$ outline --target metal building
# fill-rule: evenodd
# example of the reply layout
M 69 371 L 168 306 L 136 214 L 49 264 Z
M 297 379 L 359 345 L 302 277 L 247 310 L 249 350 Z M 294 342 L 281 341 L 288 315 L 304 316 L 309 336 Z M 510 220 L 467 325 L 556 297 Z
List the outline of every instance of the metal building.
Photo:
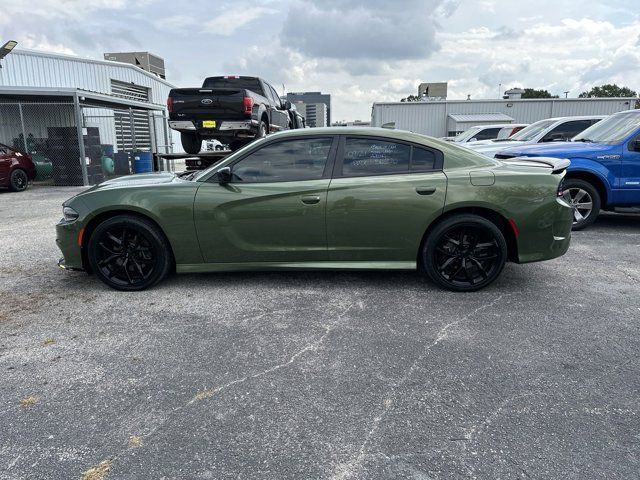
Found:
M 436 137 L 453 136 L 474 125 L 480 125 L 484 123 L 531 123 L 545 118 L 584 115 L 606 115 L 635 108 L 635 98 L 577 98 L 575 99 L 507 99 L 485 100 L 424 101 L 416 102 L 388 102 L 374 103 L 372 109 L 372 126 L 379 127 L 385 124 L 393 123 L 397 129 L 407 130 Z
M 164 79 L 166 78 L 165 64 L 164 59 L 148 52 L 116 52 L 112 53 L 104 53 L 104 59 L 106 60 L 113 61 L 135 65 L 139 67 Z
M 168 127 L 165 102 L 172 85 L 155 75 L 135 66 L 116 62 L 26 50 L 16 50 L 6 57 L 0 70 L 0 142 L 28 152 L 33 156 L 41 178 L 47 174 L 58 185 L 87 185 L 97 183 L 110 176 L 127 174 L 132 171 L 135 152 L 152 154 L 173 152 L 174 134 Z

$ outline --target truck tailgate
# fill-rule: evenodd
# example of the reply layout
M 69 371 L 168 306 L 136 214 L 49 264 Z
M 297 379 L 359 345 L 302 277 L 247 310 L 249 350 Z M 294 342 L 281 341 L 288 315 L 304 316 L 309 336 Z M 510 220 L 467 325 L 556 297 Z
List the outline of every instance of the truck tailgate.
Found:
M 183 88 L 170 91 L 170 95 L 173 100 L 173 111 L 171 115 L 172 118 L 187 118 L 195 120 L 214 120 L 237 119 L 244 117 L 243 99 L 245 95 L 245 90 L 241 89 L 219 89 L 215 90 L 203 88 Z

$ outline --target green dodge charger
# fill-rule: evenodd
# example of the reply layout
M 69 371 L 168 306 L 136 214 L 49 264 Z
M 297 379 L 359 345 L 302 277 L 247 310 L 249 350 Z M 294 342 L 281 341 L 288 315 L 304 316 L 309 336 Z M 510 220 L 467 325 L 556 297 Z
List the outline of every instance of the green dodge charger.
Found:
M 274 134 L 244 147 L 207 170 L 183 175 L 160 173 L 134 175 L 107 181 L 64 202 L 62 219 L 57 226 L 57 243 L 63 254 L 60 267 L 94 273 L 106 284 L 118 290 L 142 290 L 155 284 L 172 272 L 211 272 L 253 270 L 330 269 L 358 270 L 379 269 L 413 269 L 425 274 L 440 287 L 456 291 L 475 291 L 488 285 L 499 276 L 507 259 L 520 264 L 563 256 L 569 247 L 573 215 L 571 206 L 561 196 L 561 184 L 569 161 L 550 158 L 494 160 L 447 142 L 408 132 L 384 129 L 339 127 L 296 130 Z

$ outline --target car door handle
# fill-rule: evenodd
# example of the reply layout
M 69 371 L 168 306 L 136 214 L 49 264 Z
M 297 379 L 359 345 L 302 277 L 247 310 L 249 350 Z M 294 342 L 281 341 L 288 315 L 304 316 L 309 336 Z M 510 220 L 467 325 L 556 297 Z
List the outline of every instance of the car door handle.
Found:
M 416 187 L 416 192 L 420 195 L 430 195 L 436 192 L 436 187 L 432 186 L 418 186 L 420 187 Z
M 306 195 L 301 198 L 302 202 L 305 204 L 309 205 L 316 204 L 320 202 L 320 196 L 316 195 Z

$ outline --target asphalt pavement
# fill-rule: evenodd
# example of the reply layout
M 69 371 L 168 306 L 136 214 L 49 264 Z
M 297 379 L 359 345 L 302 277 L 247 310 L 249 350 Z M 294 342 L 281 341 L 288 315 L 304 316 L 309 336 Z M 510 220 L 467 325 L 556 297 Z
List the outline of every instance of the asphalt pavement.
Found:
M 640 479 L 640 216 L 606 214 L 591 229 L 575 233 L 568 255 L 552 261 L 526 265 L 508 264 L 500 280 L 480 293 L 460 294 L 443 291 L 411 272 L 234 273 L 173 276 L 152 290 L 138 293 L 114 292 L 86 273 L 59 271 L 54 225 L 61 216 L 61 202 L 81 189 L 36 186 L 23 193 L 0 193 L 0 479 L 291 479 L 450 479 L 463 478 Z

